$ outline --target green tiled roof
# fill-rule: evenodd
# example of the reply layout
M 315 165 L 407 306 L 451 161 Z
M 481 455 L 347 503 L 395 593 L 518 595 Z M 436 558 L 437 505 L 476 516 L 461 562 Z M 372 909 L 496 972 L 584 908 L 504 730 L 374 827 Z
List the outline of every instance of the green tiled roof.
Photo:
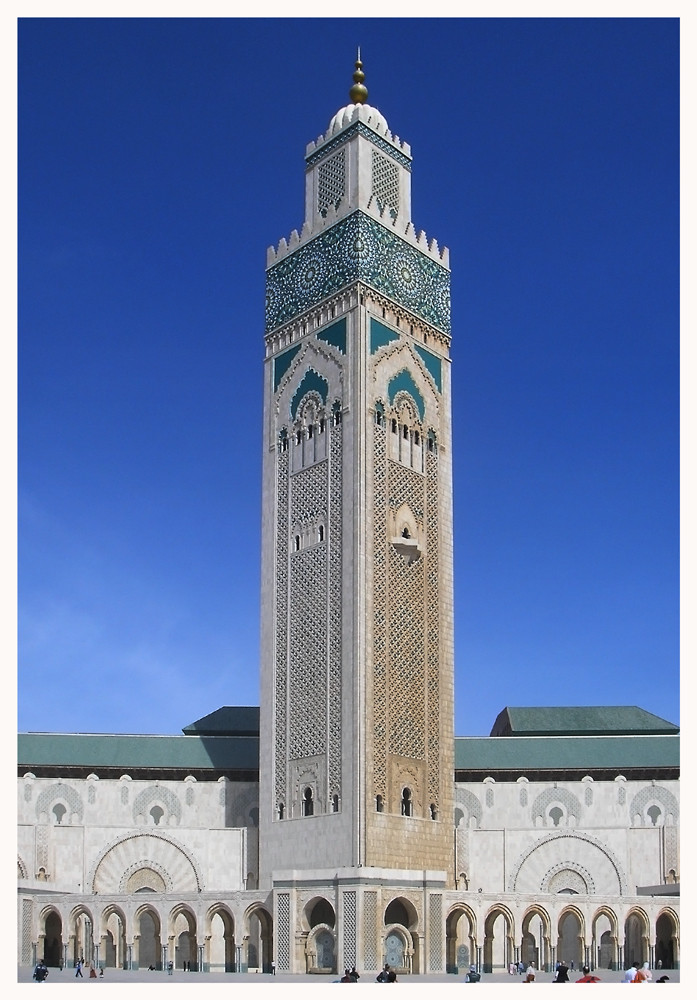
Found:
M 101 768 L 119 768 L 125 773 L 132 769 L 221 770 L 259 770 L 259 739 L 253 737 L 90 734 L 23 733 L 18 736 L 18 760 L 20 767 L 88 767 L 97 771 Z
M 679 727 L 637 706 L 561 706 L 557 707 L 506 707 L 499 714 L 491 731 L 490 736 L 532 735 L 586 735 L 675 734 L 679 732 Z
M 185 727 L 181 730 L 187 735 L 246 736 L 259 736 L 260 728 L 260 710 L 258 706 L 224 706 Z
M 618 774 L 630 769 L 679 768 L 679 736 L 547 736 L 543 737 L 523 736 L 455 738 L 455 769 L 469 771 L 512 771 L 518 774 L 541 770 L 616 770 Z

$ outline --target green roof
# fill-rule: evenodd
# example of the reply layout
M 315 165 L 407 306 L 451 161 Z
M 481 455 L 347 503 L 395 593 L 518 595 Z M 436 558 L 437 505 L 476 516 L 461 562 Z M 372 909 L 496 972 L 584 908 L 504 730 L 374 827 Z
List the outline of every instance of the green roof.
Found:
M 18 760 L 20 767 L 61 767 L 90 768 L 96 771 L 106 768 L 118 768 L 126 772 L 137 769 L 216 770 L 259 770 L 259 740 L 255 737 L 87 734 L 23 733 L 18 735 Z
M 618 773 L 633 769 L 679 768 L 679 736 L 636 736 L 520 736 L 455 738 L 455 769 L 480 772 L 507 771 L 525 775 L 526 771 L 553 770 L 612 770 Z
M 258 706 L 227 706 L 220 708 L 183 728 L 183 732 L 187 735 L 244 736 L 259 736 L 260 728 L 260 710 Z
M 542 735 L 611 735 L 650 734 L 661 735 L 678 734 L 679 727 L 637 706 L 562 706 L 558 707 L 506 707 L 499 713 L 489 736 Z

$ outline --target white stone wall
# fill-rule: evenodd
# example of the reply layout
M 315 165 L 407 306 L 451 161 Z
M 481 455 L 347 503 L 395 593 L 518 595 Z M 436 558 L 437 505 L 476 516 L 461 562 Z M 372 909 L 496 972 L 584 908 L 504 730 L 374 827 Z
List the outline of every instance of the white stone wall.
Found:
M 574 891 L 583 891 L 584 884 L 589 894 L 634 895 L 637 886 L 661 885 L 674 880 L 671 871 L 679 878 L 678 829 L 679 781 L 596 781 L 586 780 L 550 783 L 521 781 L 506 783 L 492 781 L 456 783 L 455 795 L 457 856 L 456 864 L 458 880 L 463 874 L 470 889 L 486 892 L 510 892 L 561 891 L 565 877 Z
M 244 889 L 249 872 L 256 880 L 256 830 L 252 814 L 258 800 L 257 783 L 199 782 L 190 777 L 181 781 L 152 781 L 90 777 L 86 779 L 38 778 L 24 775 L 18 781 L 18 867 L 22 888 L 41 888 L 61 892 L 93 892 L 96 881 L 99 890 L 118 891 L 118 886 L 140 867 L 151 868 L 171 891 L 207 889 L 232 891 Z M 155 810 L 160 822 L 156 823 L 151 811 Z

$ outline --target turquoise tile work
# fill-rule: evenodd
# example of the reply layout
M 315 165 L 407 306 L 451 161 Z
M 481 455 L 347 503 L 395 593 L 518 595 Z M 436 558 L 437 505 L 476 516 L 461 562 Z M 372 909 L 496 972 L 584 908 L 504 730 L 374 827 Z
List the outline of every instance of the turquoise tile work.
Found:
M 450 334 L 450 275 L 448 270 L 379 223 L 357 211 L 294 251 L 267 270 L 266 293 L 266 333 L 272 331 L 352 282 L 360 279 L 445 333 Z
M 314 390 L 321 396 L 323 403 L 326 403 L 328 390 L 328 382 L 313 369 L 309 368 L 306 372 L 298 387 L 291 403 L 290 409 L 292 418 L 295 419 L 298 406 L 307 392 Z
M 321 340 L 337 348 L 342 354 L 346 355 L 346 318 L 342 319 L 328 327 L 320 331 L 316 335 L 318 340 Z
M 274 392 L 276 392 L 281 381 L 287 370 L 300 349 L 300 345 L 295 345 L 288 350 L 277 356 L 274 360 Z
M 414 343 L 414 349 L 422 359 L 427 370 L 433 379 L 439 393 L 442 392 L 442 371 L 441 360 L 436 356 L 419 345 Z
M 407 369 L 403 369 L 388 383 L 388 397 L 390 405 L 392 405 L 397 394 L 401 391 L 408 393 L 414 400 L 419 410 L 421 420 L 423 420 L 425 413 L 425 406 L 423 398 L 411 374 Z
M 395 340 L 399 340 L 399 334 L 378 321 L 371 317 L 370 326 L 370 346 L 371 354 L 376 353 L 381 347 L 386 346 L 391 342 Z

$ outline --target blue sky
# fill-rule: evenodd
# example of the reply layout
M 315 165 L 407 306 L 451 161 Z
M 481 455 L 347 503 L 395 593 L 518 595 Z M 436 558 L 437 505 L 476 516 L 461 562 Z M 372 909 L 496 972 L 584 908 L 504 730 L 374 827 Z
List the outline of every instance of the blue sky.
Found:
M 450 248 L 452 265 L 456 734 L 485 736 L 504 705 L 636 704 L 679 723 L 679 22 L 662 18 L 32 19 L 19 23 L 18 542 L 18 718 L 20 730 L 172 733 L 223 704 L 258 704 L 261 420 L 265 251 L 303 223 L 303 152 L 347 101 L 357 44 L 361 46 L 369 98 L 413 152 L 412 214 L 416 227 Z

